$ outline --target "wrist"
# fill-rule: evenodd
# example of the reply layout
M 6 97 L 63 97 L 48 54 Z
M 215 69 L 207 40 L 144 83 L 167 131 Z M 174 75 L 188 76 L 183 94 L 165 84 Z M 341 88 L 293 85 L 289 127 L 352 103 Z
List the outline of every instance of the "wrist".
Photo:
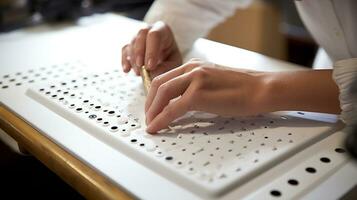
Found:
M 281 96 L 283 93 L 281 92 L 283 88 L 280 85 L 279 81 L 275 75 L 277 73 L 269 72 L 265 72 L 260 75 L 259 80 L 260 78 L 260 88 L 257 94 L 258 96 L 256 97 L 257 101 L 257 105 L 259 105 L 259 109 L 260 113 L 265 113 L 272 112 L 280 110 L 281 104 Z

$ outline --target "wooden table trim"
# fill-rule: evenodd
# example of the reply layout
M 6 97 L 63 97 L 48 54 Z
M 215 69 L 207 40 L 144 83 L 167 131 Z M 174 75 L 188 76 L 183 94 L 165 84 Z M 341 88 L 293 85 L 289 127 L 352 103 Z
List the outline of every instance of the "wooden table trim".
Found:
M 73 156 L 39 132 L 15 114 L 4 107 L 0 105 L 0 127 L 9 135 L 13 138 L 24 148 L 31 154 L 75 189 L 87 199 L 94 199 L 92 200 L 105 199 L 112 200 L 117 199 L 121 199 L 125 200 L 134 199 L 128 192 L 124 191 L 105 177 L 84 163 Z

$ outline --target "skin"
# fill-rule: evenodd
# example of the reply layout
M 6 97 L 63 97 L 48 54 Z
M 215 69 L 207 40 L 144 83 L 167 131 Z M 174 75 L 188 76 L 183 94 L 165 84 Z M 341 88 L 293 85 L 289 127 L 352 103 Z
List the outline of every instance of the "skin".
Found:
M 139 75 L 138 67 L 145 65 L 154 77 L 147 98 L 145 106 L 147 129 L 148 133 L 155 133 L 165 128 L 173 121 L 187 112 L 195 110 L 208 112 L 225 116 L 245 116 L 284 110 L 298 110 L 331 113 L 338 114 L 340 110 L 338 96 L 339 90 L 332 78 L 332 70 L 311 70 L 288 72 L 260 72 L 226 67 L 196 59 L 193 59 L 182 65 L 182 58 L 170 28 L 162 22 L 158 22 L 139 31 L 130 44 L 125 45 L 122 50 L 122 63 L 124 72 L 128 72 L 132 69 Z

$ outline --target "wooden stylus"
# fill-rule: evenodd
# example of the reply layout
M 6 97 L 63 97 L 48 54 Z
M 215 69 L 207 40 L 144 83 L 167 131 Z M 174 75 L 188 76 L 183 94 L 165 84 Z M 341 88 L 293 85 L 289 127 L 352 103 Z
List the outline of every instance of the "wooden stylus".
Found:
M 141 69 L 141 75 L 143 82 L 144 87 L 146 95 L 148 94 L 150 87 L 151 83 L 151 79 L 150 74 L 145 68 L 145 66 L 142 66 Z

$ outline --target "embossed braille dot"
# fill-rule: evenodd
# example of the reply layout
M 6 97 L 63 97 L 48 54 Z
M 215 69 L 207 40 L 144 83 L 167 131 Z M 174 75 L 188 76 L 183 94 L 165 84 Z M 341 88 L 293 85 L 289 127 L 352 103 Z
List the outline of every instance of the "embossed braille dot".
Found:
M 280 191 L 276 190 L 273 190 L 269 193 L 273 196 L 276 197 L 280 197 L 282 195 Z
M 165 157 L 165 160 L 169 160 L 167 161 L 173 160 L 173 157 L 172 156 L 169 156 Z
M 321 157 L 320 160 L 321 162 L 326 163 L 330 163 L 331 161 L 329 158 L 325 157 Z
M 314 174 L 312 173 L 316 173 L 316 169 L 312 167 L 307 167 L 305 170 L 309 173 Z
M 113 126 L 112 125 L 111 130 L 118 130 L 118 127 L 117 126 Z
M 335 152 L 340 153 L 345 153 L 346 151 L 344 149 L 340 148 L 336 148 L 335 151 Z
M 295 179 L 289 179 L 288 182 L 290 185 L 296 186 L 300 183 Z
M 98 117 L 96 116 L 98 115 L 93 114 L 89 115 L 90 120 L 91 119 L 94 119 Z M 99 121 L 100 121 L 100 120 L 99 119 Z

